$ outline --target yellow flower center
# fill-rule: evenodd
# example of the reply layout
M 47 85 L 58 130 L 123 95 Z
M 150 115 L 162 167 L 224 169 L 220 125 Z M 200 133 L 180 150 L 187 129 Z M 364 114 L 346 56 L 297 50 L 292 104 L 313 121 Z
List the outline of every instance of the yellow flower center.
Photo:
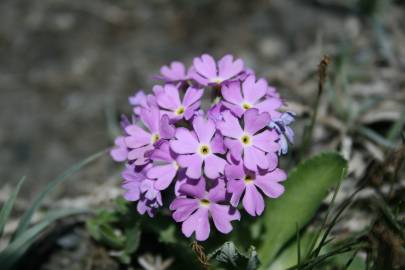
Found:
M 245 101 L 242 105 L 243 109 L 247 110 L 253 107 L 252 106 L 252 105 L 246 102 Z
M 244 180 L 245 183 L 248 184 L 252 183 L 254 181 L 254 177 L 250 175 L 246 175 L 243 180 Z
M 251 141 L 251 139 L 249 135 L 246 134 L 244 135 L 239 139 L 241 140 L 242 144 L 246 145 L 250 145 Z
M 210 147 L 207 145 L 201 145 L 199 148 L 199 153 L 204 156 L 208 155 L 209 153 L 210 155 Z
M 219 77 L 214 77 L 216 78 L 212 78 L 211 81 L 212 83 L 219 84 L 223 82 L 223 79 Z
M 153 144 L 157 142 L 160 138 L 160 135 L 158 134 L 152 134 L 151 139 L 151 143 Z
M 179 164 L 175 161 L 172 163 L 174 168 L 177 170 L 179 169 Z
M 185 108 L 182 106 L 180 106 L 175 112 L 176 115 L 179 116 L 183 115 L 184 111 L 185 113 Z
M 201 199 L 200 201 L 200 205 L 204 207 L 210 206 L 208 205 L 210 204 L 209 200 L 205 199 Z

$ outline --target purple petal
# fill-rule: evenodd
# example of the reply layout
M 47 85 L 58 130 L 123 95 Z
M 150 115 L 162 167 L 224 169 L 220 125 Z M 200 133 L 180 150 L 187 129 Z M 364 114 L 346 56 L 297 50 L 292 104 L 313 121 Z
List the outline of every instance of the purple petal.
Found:
M 128 201 L 135 201 L 139 200 L 140 196 L 140 194 L 139 183 L 126 183 L 121 187 L 127 190 L 124 194 L 124 198 Z
M 175 132 L 175 128 L 174 126 L 170 124 L 170 120 L 168 116 L 167 115 L 163 115 L 160 120 L 159 127 L 159 133 L 161 138 L 164 139 L 170 139 L 174 137 Z
M 231 219 L 233 221 L 233 217 L 229 214 L 229 206 L 225 205 L 215 204 L 217 203 L 212 203 L 210 206 L 210 211 L 215 227 L 222 233 L 226 234 L 232 231 Z
M 262 79 L 259 79 L 256 83 L 256 79 L 254 75 L 252 75 L 245 79 L 245 80 L 242 84 L 242 90 L 244 98 L 246 101 L 253 105 L 254 104 L 260 99 L 265 96 L 267 89 L 267 84 L 266 80 Z
M 246 168 L 253 171 L 258 171 L 257 167 L 259 167 L 262 169 L 267 169 L 269 166 L 269 162 L 264 153 L 264 152 L 254 147 L 250 146 L 251 147 L 246 147 L 244 150 L 244 158 L 243 158 Z
M 202 173 L 202 167 L 203 159 L 197 154 L 194 154 L 190 155 L 183 155 L 179 156 L 177 160 L 180 166 L 184 168 L 186 168 L 186 175 L 191 178 L 193 179 L 197 179 L 201 177 Z
M 214 179 L 220 176 L 220 174 L 223 174 L 226 161 L 223 159 L 213 154 L 205 158 L 204 163 L 204 172 L 207 177 L 211 179 Z
M 149 144 L 150 145 L 148 145 L 134 149 L 130 151 L 129 150 L 128 156 L 128 160 L 134 160 L 141 159 L 145 159 L 145 154 L 149 151 L 153 149 L 153 146 Z M 139 163 L 138 165 L 140 165 Z
M 204 54 L 200 57 L 196 57 L 193 61 L 193 65 L 196 71 L 203 76 L 207 78 L 212 78 L 217 76 L 217 70 L 215 61 L 211 56 L 207 54 Z
M 280 148 L 279 144 L 274 141 L 278 139 L 278 134 L 274 131 L 273 131 L 266 130 L 261 133 L 253 136 L 252 140 L 252 144 L 256 147 L 263 151 L 268 152 L 277 152 Z
M 141 90 L 134 95 L 135 96 L 131 96 L 130 95 L 129 100 L 130 105 L 135 106 L 139 106 L 146 107 L 147 98 L 146 97 L 145 93 Z
M 194 80 L 198 83 L 204 86 L 206 86 L 210 83 L 208 79 L 199 74 L 196 69 L 193 66 L 189 69 L 188 76 L 189 77 Z
M 267 113 L 259 113 L 257 109 L 248 109 L 244 114 L 244 121 L 245 125 L 244 130 L 250 134 L 253 135 L 257 132 L 265 127 L 269 124 L 271 119 L 269 114 Z
M 129 125 L 125 130 L 130 136 L 125 137 L 125 144 L 130 148 L 137 148 L 151 143 L 151 134 L 146 132 L 141 128 L 135 125 Z
M 200 143 L 204 143 L 206 144 L 210 143 L 211 139 L 213 136 L 215 132 L 215 123 L 211 120 L 210 119 L 206 120 L 201 116 L 199 116 L 194 119 L 192 124 L 195 132 L 196 133 Z
M 238 119 L 234 116 L 229 111 L 225 111 L 224 113 L 223 111 L 223 116 L 224 120 L 217 123 L 217 126 L 221 133 L 225 136 L 233 138 L 238 138 L 243 135 L 243 131 L 240 126 Z
M 186 71 L 185 67 L 183 63 L 177 61 L 173 61 L 170 65 L 170 67 L 166 66 L 163 66 L 160 71 L 166 80 L 171 81 L 177 81 L 186 79 Z
M 272 198 L 276 198 L 282 195 L 284 191 L 284 187 L 278 182 L 284 181 L 287 177 L 287 176 L 284 171 L 283 171 L 279 169 L 275 169 L 274 171 L 259 177 L 254 181 L 255 185 L 259 187 L 268 197 Z
M 121 162 L 126 160 L 128 155 L 128 151 L 127 147 L 125 143 L 125 138 L 121 136 L 120 136 L 115 139 L 115 145 L 117 146 L 110 150 L 110 154 L 115 161 Z
M 154 95 L 155 96 L 151 95 L 148 95 L 149 98 L 149 96 L 156 97 L 160 95 L 160 94 L 164 92 L 164 86 L 158 85 L 154 85 L 152 89 L 152 91 Z
M 151 153 L 150 158 L 151 159 L 157 161 L 165 161 L 168 163 L 172 163 L 174 160 L 174 158 L 171 152 L 169 142 L 165 141 L 167 142 L 161 142 L 163 143 Z
M 243 101 L 240 90 L 240 83 L 238 82 L 233 82 L 235 83 L 231 83 L 228 85 L 224 85 L 222 88 L 221 92 L 224 99 L 229 102 L 236 105 L 240 105 Z
M 228 102 L 227 101 L 223 101 L 224 106 L 228 109 L 235 115 L 239 118 L 242 116 L 245 111 L 245 110 L 242 106 L 243 104 L 236 105 Z
M 199 201 L 195 199 L 181 198 L 176 198 L 172 203 L 170 206 L 170 210 L 174 210 L 173 217 L 176 222 L 182 222 L 186 220 L 194 211 L 198 209 L 199 205 Z
M 208 110 L 207 114 L 208 118 L 212 120 L 216 123 L 223 120 L 222 113 L 224 107 L 222 103 L 223 102 L 219 102 L 215 104 Z
M 184 154 L 195 153 L 197 150 L 198 144 L 199 144 L 197 140 L 192 134 L 190 131 L 184 128 L 178 128 L 176 131 L 175 136 L 177 140 L 174 140 L 170 141 L 170 146 L 173 151 L 179 154 Z
M 242 157 L 243 146 L 239 140 L 230 139 L 225 137 L 224 144 L 229 150 L 232 156 L 235 160 L 240 160 Z
M 206 197 L 204 197 L 210 201 L 210 202 L 214 202 L 216 203 L 225 201 L 226 197 L 226 194 L 225 181 L 221 179 L 216 179 L 218 180 L 213 181 L 214 185 L 209 191 L 206 195 Z
M 145 198 L 147 198 L 149 200 L 154 200 L 157 196 L 159 192 L 159 191 L 154 188 L 154 185 L 155 181 L 147 179 L 145 179 L 145 180 L 141 182 L 140 188 L 141 192 L 145 192 Z
M 177 170 L 172 163 L 167 165 L 160 166 L 156 166 L 150 169 L 147 173 L 147 177 L 151 179 L 156 179 L 154 186 L 157 190 L 163 190 L 167 188 L 173 180 L 177 172 Z
M 269 166 L 268 170 L 271 171 L 273 171 L 278 165 L 278 155 L 275 153 L 268 153 L 267 155 L 266 153 L 266 158 L 267 158 L 269 162 Z
M 149 131 L 153 133 L 157 133 L 159 130 L 160 114 L 159 109 L 155 107 L 151 107 L 150 109 L 141 109 L 140 116 L 140 117 L 142 121 L 149 130 Z
M 157 97 L 157 102 L 160 107 L 170 110 L 176 110 L 181 104 L 180 98 L 179 95 L 179 90 L 173 85 L 168 84 L 164 86 L 164 91 L 159 93 Z
M 237 75 L 243 71 L 244 65 L 243 61 L 240 59 L 233 61 L 233 57 L 230 55 L 226 55 L 221 59 L 219 60 L 218 65 L 218 71 L 219 75 L 223 80 L 227 80 Z
M 241 197 L 245 189 L 245 184 L 243 180 L 229 180 L 227 188 L 228 192 L 232 194 L 230 201 L 231 205 L 235 207 L 237 207 L 239 203 Z
M 260 103 L 255 105 L 255 109 L 256 107 L 258 109 L 260 113 L 265 112 L 269 113 L 271 117 L 271 119 L 276 119 L 280 117 L 281 115 L 281 113 L 277 111 L 282 105 L 282 103 L 280 99 L 274 98 L 269 98 Z
M 203 94 L 203 89 L 198 89 L 191 87 L 190 86 L 187 90 L 183 99 L 183 106 L 188 107 L 200 100 Z
M 244 178 L 245 174 L 242 161 L 240 163 L 236 165 L 234 164 L 227 164 L 225 167 L 225 175 L 228 180 L 241 180 Z
M 217 153 L 224 154 L 226 152 L 222 135 L 221 135 L 218 133 L 216 133 L 213 138 L 211 142 L 211 148 L 213 153 Z
M 200 101 L 197 101 L 197 102 L 186 108 L 186 109 L 183 115 L 186 120 L 190 120 L 193 116 L 197 115 L 197 110 L 199 109 L 200 105 Z
M 199 178 L 201 179 L 188 179 L 186 183 L 182 184 L 179 190 L 181 194 L 187 195 L 192 197 L 201 199 L 204 198 L 206 187 L 206 182 L 204 178 Z
M 189 216 L 189 218 L 183 222 L 182 227 L 182 231 L 185 236 L 190 237 L 193 232 L 195 232 L 196 238 L 196 240 L 201 241 L 205 241 L 209 236 L 210 232 L 210 228 L 208 212 L 208 208 L 202 207 L 203 208 L 199 208 L 196 212 Z
M 264 201 L 262 196 L 260 193 L 253 184 L 248 184 L 250 185 L 246 185 L 245 193 L 242 202 L 245 209 L 251 216 L 261 215 L 263 213 L 264 209 Z

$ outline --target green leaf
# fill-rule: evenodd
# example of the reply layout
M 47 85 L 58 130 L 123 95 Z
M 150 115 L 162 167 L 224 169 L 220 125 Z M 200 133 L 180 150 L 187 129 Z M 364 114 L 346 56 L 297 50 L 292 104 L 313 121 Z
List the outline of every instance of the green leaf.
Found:
M 304 254 L 308 252 L 310 248 L 312 240 L 315 235 L 314 233 L 305 233 L 297 242 L 297 239 L 285 248 L 281 253 L 271 265 L 269 269 L 270 270 L 284 270 L 297 264 L 298 264 L 297 251 L 298 242 L 299 242 L 301 251 Z
M 176 235 L 176 229 L 175 225 L 171 225 L 159 232 L 159 241 L 166 244 L 174 244 L 177 242 Z
M 31 221 L 32 217 L 35 212 L 41 205 L 43 201 L 47 194 L 53 190 L 56 186 L 81 169 L 88 164 L 94 161 L 103 155 L 107 150 L 103 150 L 92 155 L 80 162 L 76 164 L 48 183 L 44 190 L 38 194 L 31 206 L 24 214 L 20 221 L 16 230 L 12 238 L 12 241 L 18 237 L 27 230 Z
M 112 225 L 103 224 L 98 227 L 100 235 L 100 242 L 101 242 L 109 246 L 114 249 L 123 249 L 125 244 L 125 238 L 121 231 L 113 228 Z
M 260 264 L 255 248 L 251 247 L 248 255 L 243 253 L 238 250 L 233 242 L 225 242 L 221 247 L 215 250 L 215 251 L 208 255 L 209 260 L 214 257 L 226 269 L 239 269 L 256 270 Z
M 37 224 L 26 230 L 3 250 L 0 253 L 0 264 L 2 270 L 8 270 L 12 268 L 16 262 L 20 259 L 35 240 L 38 235 L 51 224 L 58 219 L 71 215 L 85 213 L 89 211 L 82 209 L 61 209 L 50 212 L 43 218 L 41 222 Z
M 348 253 L 340 254 L 336 256 L 333 257 L 329 263 L 329 265 L 334 266 L 336 270 L 337 269 L 354 270 L 362 270 L 366 269 L 366 264 L 364 260 L 360 257 L 356 255 L 356 251 L 352 254 Z M 352 260 L 348 266 L 347 264 L 349 260 Z
M 345 176 L 347 169 L 347 162 L 338 153 L 325 153 L 309 159 L 302 163 L 290 173 L 288 178 L 285 183 L 285 192 L 280 198 L 268 201 L 263 219 L 265 223 L 266 232 L 263 239 L 263 243 L 259 249 L 259 256 L 264 266 L 268 266 L 286 242 L 292 238 L 296 232 L 296 223 L 300 229 L 312 218 L 328 193 L 329 189 L 341 181 Z
M 125 230 L 125 249 L 126 253 L 131 254 L 133 254 L 138 249 L 140 242 L 141 232 L 140 228 L 139 223 L 137 225 L 131 228 Z
M 10 195 L 10 196 L 3 206 L 0 213 L 0 239 L 3 233 L 4 229 L 4 228 L 6 224 L 13 207 L 18 193 L 26 178 L 24 175 L 19 181 L 16 188 L 15 189 Z

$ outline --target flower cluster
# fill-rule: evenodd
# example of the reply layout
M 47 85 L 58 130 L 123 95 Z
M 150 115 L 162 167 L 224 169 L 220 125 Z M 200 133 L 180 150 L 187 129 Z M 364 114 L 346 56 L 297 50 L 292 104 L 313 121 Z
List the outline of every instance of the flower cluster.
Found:
M 192 65 L 188 70 L 181 62 L 173 62 L 168 66 L 162 66 L 159 78 L 162 83 L 153 87 L 151 95 L 141 91 L 128 99 L 133 108 L 131 119 L 124 117 L 121 122 L 124 134 L 116 138 L 111 154 L 114 160 L 125 163 L 126 167 L 122 174 L 124 181 L 122 186 L 125 191 L 124 197 L 129 201 L 137 201 L 137 209 L 140 214 L 146 213 L 153 218 L 156 211 L 163 206 L 162 197 L 170 203 L 169 208 L 175 221 L 182 223 L 182 231 L 188 238 L 195 232 L 195 238 L 200 241 L 206 240 L 210 233 L 210 219 L 220 233 L 229 233 L 232 229 L 232 220 L 240 220 L 241 216 L 238 209 L 244 209 L 250 216 L 258 216 L 263 213 L 265 206 L 264 197 L 277 198 L 285 191 L 281 182 L 286 179 L 286 173 L 278 167 L 278 158 L 288 151 L 288 143 L 293 141 L 293 132 L 289 125 L 294 121 L 294 113 L 280 111 L 283 103 L 276 89 L 268 85 L 265 79 L 258 79 L 253 72 L 245 67 L 241 59 L 235 59 L 230 55 L 226 55 L 217 62 L 209 55 L 205 54 L 194 59 Z M 212 98 L 211 103 L 203 99 L 204 95 Z

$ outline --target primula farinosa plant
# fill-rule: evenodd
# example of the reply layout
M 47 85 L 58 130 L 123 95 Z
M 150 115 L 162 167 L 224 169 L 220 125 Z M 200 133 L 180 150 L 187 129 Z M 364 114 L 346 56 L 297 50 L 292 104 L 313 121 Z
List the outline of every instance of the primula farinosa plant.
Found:
M 173 218 L 177 222 L 182 223 L 182 232 L 189 238 L 194 232 L 196 240 L 203 241 L 209 237 L 211 220 L 217 230 L 225 234 L 232 230 L 232 221 L 241 219 L 240 209 L 252 216 L 260 216 L 265 208 L 265 197 L 276 199 L 285 192 L 282 183 L 286 178 L 286 173 L 278 167 L 280 156 L 287 153 L 288 143 L 293 141 L 294 134 L 289 125 L 294 121 L 294 114 L 290 112 L 282 112 L 283 101 L 274 87 L 269 86 L 265 79 L 259 78 L 250 70 L 245 67 L 243 61 L 227 55 L 216 62 L 210 55 L 205 54 L 194 59 L 192 66 L 187 69 L 182 62 L 174 62 L 161 68 L 161 74 L 157 77 L 162 83 L 153 87 L 151 95 L 141 91 L 128 99 L 134 109 L 131 118 L 123 117 L 121 123 L 123 135 L 116 138 L 111 154 L 114 160 L 125 163 L 125 168 L 122 174 L 125 200 L 137 202 L 137 209 L 140 214 L 147 214 L 151 217 L 167 202 Z

